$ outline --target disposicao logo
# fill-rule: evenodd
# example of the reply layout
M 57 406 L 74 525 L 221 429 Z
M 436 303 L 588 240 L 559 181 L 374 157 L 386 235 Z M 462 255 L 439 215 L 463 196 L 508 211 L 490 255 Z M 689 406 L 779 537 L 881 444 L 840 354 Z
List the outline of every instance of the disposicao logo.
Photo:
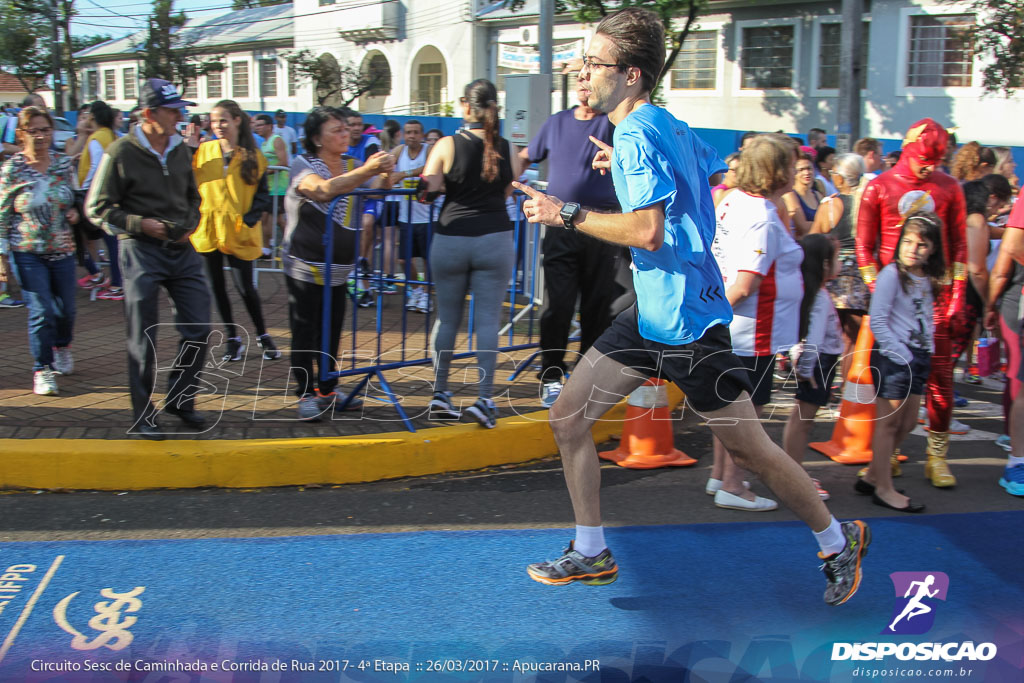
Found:
M 945 601 L 949 587 L 949 577 L 944 572 L 895 572 L 891 574 L 896 599 L 892 614 L 882 635 L 920 635 L 929 631 L 934 625 L 938 601 Z M 879 660 L 893 655 L 900 660 L 989 661 L 997 655 L 997 647 L 992 643 L 975 643 L 971 641 L 959 642 L 879 642 L 833 643 L 832 660 Z
M 894 585 L 896 598 L 892 616 L 888 625 L 881 633 L 885 634 L 918 635 L 928 632 L 934 624 L 936 601 L 946 601 L 949 584 L 949 576 L 942 572 L 895 572 L 889 575 Z

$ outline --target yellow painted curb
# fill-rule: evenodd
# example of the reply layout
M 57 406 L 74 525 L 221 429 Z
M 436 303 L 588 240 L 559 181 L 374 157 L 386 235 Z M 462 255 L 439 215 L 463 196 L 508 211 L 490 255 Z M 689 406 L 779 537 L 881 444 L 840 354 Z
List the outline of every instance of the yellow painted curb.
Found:
M 128 490 L 207 487 L 248 488 L 318 484 L 348 484 L 475 469 L 524 462 L 558 453 L 545 411 L 501 419 L 497 428 L 491 431 L 475 425 L 455 425 L 432 428 L 415 433 L 399 432 L 353 437 L 326 437 L 291 439 L 233 440 L 172 440 L 168 441 L 73 439 L 0 439 L 3 465 L 0 469 L 0 489 Z M 619 433 L 626 412 L 624 401 L 612 408 L 593 428 L 594 441 L 600 443 Z M 682 399 L 679 390 L 669 393 L 673 406 Z

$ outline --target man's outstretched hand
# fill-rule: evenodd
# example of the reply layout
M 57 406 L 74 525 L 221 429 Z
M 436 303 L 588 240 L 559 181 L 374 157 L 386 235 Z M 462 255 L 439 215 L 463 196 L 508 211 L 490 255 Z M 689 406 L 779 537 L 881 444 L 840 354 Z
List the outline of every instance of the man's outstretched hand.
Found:
M 546 194 L 519 182 L 512 182 L 513 187 L 522 191 L 530 198 L 523 202 L 524 215 L 530 223 L 541 223 L 545 225 L 556 227 L 564 227 L 560 212 L 564 203 L 556 197 Z

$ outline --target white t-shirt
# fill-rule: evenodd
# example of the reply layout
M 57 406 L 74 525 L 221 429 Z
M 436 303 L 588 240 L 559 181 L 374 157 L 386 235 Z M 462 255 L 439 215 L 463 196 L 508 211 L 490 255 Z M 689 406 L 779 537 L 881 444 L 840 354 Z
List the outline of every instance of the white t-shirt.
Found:
M 399 202 L 399 221 L 409 223 L 428 223 L 430 219 L 430 206 L 416 201 L 414 196 L 411 201 L 406 195 L 396 196 L 392 195 L 385 198 L 390 202 Z M 428 151 L 428 146 L 423 144 L 416 158 L 411 158 L 408 146 L 403 145 L 395 164 L 395 171 L 403 172 L 423 167 L 426 162 Z M 416 189 L 419 181 L 418 175 L 400 180 L 393 189 Z M 412 210 L 412 217 L 410 221 L 409 211 L 410 205 Z
M 275 123 L 273 129 L 273 133 L 280 135 L 286 144 L 289 155 L 295 153 L 296 149 L 294 146 L 298 140 L 298 136 L 295 130 L 289 126 L 278 127 Z
M 793 239 L 780 218 L 773 202 L 767 199 L 755 197 L 737 189 L 726 196 L 716 209 L 717 229 L 712 251 L 722 272 L 726 291 L 733 284 L 741 271 L 756 273 L 762 277 L 760 289 L 736 304 L 730 329 L 734 353 L 741 356 L 764 356 L 786 350 L 798 342 L 800 305 L 803 297 L 803 281 L 800 268 L 803 258 L 803 250 Z

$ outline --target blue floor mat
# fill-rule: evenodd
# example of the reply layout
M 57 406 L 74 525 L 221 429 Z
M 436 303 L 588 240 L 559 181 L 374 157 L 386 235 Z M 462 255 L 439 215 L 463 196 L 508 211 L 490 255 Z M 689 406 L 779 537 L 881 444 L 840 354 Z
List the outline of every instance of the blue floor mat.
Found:
M 830 608 L 821 600 L 825 584 L 812 535 L 798 523 L 751 523 L 610 528 L 606 536 L 620 566 L 619 581 L 607 586 L 544 586 L 527 578 L 525 564 L 557 556 L 570 538 L 570 530 L 464 531 L 208 540 L 10 543 L 0 546 L 0 681 L 189 680 L 244 681 L 546 680 L 693 680 L 838 681 L 864 678 L 858 667 L 896 671 L 884 680 L 917 680 L 923 670 L 972 669 L 963 681 L 1024 681 L 1024 552 L 1020 538 L 1024 513 L 1006 512 L 875 519 L 863 585 L 847 604 Z M 832 661 L 833 642 L 991 642 L 999 652 L 989 661 Z M 897 598 L 890 572 L 943 572 L 950 578 L 946 601 L 933 601 L 934 625 L 925 635 L 883 636 Z

